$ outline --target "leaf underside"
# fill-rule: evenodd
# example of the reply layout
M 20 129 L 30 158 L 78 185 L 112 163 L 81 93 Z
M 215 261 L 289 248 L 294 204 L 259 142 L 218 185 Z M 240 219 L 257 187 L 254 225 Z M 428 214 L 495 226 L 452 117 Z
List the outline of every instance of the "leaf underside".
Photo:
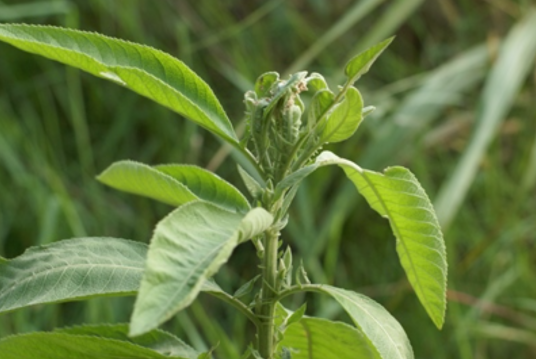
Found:
M 78 300 L 98 296 L 133 295 L 138 288 L 142 275 L 147 248 L 146 244 L 115 238 L 78 238 L 53 243 L 49 245 L 29 248 L 25 253 L 0 265 L 0 313 L 7 312 L 24 307 L 39 304 Z
M 260 208 L 255 208 L 247 214 L 235 213 L 206 202 L 191 202 L 177 209 L 157 225 L 149 250 L 145 271 L 131 320 L 130 335 L 138 335 L 154 328 L 191 303 L 197 296 L 204 282 L 211 276 L 227 261 L 235 247 L 241 242 L 263 231 L 271 225 L 272 219 L 271 214 Z
M 209 86 L 181 61 L 165 53 L 150 47 L 104 36 L 99 34 L 47 26 L 3 24 L 0 27 L 0 40 L 10 44 L 22 50 L 43 56 L 79 69 L 122 85 L 188 118 L 231 143 L 237 144 L 237 137 L 225 112 Z

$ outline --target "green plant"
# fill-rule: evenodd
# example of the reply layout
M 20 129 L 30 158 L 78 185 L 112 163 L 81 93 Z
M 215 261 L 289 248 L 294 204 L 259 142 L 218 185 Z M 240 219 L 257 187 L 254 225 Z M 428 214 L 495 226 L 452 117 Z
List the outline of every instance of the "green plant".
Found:
M 320 74 L 299 72 L 282 81 L 275 72 L 264 73 L 245 95 L 248 129 L 244 138 L 238 139 L 230 121 L 209 86 L 179 60 L 148 47 L 89 33 L 43 26 L 0 25 L 0 39 L 19 48 L 78 68 L 126 87 L 192 120 L 230 145 L 240 173 L 250 196 L 250 201 L 233 186 L 213 173 L 194 166 L 182 165 L 149 166 L 131 161 L 116 162 L 97 177 L 100 181 L 117 189 L 149 197 L 177 207 L 156 226 L 150 245 L 114 238 L 78 238 L 29 249 L 19 257 L 9 260 L 0 258 L 0 313 L 6 313 L 26 306 L 104 296 L 138 294 L 129 325 L 84 326 L 8 337 L 0 340 L 0 351 L 5 359 L 18 358 L 208 358 L 212 354 L 197 352 L 177 338 L 156 328 L 193 302 L 200 291 L 204 291 L 232 305 L 255 324 L 256 336 L 243 358 L 412 358 L 413 354 L 408 338 L 399 324 L 383 307 L 361 294 L 327 285 L 310 283 L 303 265 L 295 266 L 290 246 L 284 247 L 279 234 L 288 221 L 288 210 L 302 180 L 320 167 L 335 165 L 340 167 L 374 210 L 388 219 L 396 238 L 400 261 L 420 301 L 437 327 L 442 328 L 446 306 L 446 253 L 440 228 L 430 201 L 414 176 L 404 167 L 392 167 L 381 173 L 369 171 L 328 151 L 317 154 L 324 144 L 343 141 L 352 136 L 372 107 L 364 107 L 360 92 L 352 85 L 366 72 L 392 39 L 385 40 L 351 59 L 345 68 L 346 82 L 334 93 Z M 228 259 L 236 246 L 247 241 L 253 243 L 262 271 L 232 295 L 223 291 L 211 278 Z M 330 295 L 345 309 L 356 326 L 305 316 L 306 304 L 294 312 L 285 309 L 280 302 L 286 297 L 301 292 L 315 292 Z

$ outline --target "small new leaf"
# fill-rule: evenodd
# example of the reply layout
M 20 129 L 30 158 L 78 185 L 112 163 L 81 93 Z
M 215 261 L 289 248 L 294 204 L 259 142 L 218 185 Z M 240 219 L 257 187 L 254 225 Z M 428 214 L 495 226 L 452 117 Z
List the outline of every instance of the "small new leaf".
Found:
M 237 290 L 233 295 L 234 297 L 239 298 L 240 298 L 250 293 L 253 289 L 257 281 L 261 276 L 260 274 L 247 282 L 239 288 Z
M 346 92 L 343 101 L 336 106 L 326 119 L 325 126 L 321 127 L 320 143 L 331 142 L 331 143 L 344 141 L 353 135 L 362 121 L 363 100 L 358 90 L 354 87 L 349 87 Z
M 307 303 L 303 303 L 298 309 L 290 315 L 286 321 L 286 326 L 289 326 L 301 320 L 305 314 L 307 306 Z

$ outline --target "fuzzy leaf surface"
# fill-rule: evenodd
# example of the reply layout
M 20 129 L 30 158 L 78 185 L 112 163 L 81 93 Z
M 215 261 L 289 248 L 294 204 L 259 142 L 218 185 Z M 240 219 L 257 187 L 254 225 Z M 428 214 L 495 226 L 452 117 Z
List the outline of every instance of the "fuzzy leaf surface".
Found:
M 0 313 L 7 312 L 32 305 L 77 300 L 100 296 L 111 296 L 132 295 L 137 291 L 142 275 L 147 248 L 146 244 L 115 238 L 90 238 L 68 239 L 43 246 L 29 248 L 22 255 L 0 264 Z
M 171 164 L 152 167 L 144 164 L 132 161 L 121 161 L 113 164 L 97 177 L 103 183 L 119 190 L 144 196 L 175 206 L 179 206 L 192 201 L 203 200 L 217 204 L 231 210 L 245 211 L 249 210 L 249 204 L 243 195 L 232 185 L 218 176 L 211 172 L 196 166 Z
M 101 325 L 88 325 L 57 329 L 54 333 L 62 333 L 74 335 L 93 336 L 102 338 L 113 339 L 131 343 L 137 345 L 153 350 L 164 355 L 192 359 L 196 359 L 201 354 L 172 334 L 158 329 L 150 331 L 141 336 L 133 337 L 128 337 L 128 324 L 103 324 Z
M 381 359 L 375 348 L 370 343 L 368 339 L 356 328 L 344 323 L 317 318 L 303 317 L 301 320 L 288 326 L 285 331 L 280 347 L 285 347 L 290 350 L 293 359 L 353 359 L 357 358 L 364 359 Z
M 358 90 L 354 87 L 349 87 L 342 102 L 338 104 L 332 112 L 328 115 L 326 124 L 320 137 L 321 142 L 340 142 L 346 140 L 354 134 L 362 120 L 363 100 Z
M 236 144 L 237 137 L 225 112 L 209 86 L 181 61 L 165 53 L 150 47 L 104 36 L 99 34 L 49 26 L 20 25 L 16 24 L 1 24 L 0 29 L 0 40 L 26 51 L 66 64 L 122 85 L 188 118 L 227 141 Z
M 352 58 L 347 64 L 345 68 L 345 74 L 349 79 L 349 83 L 352 84 L 360 78 L 363 74 L 367 73 L 372 65 L 381 54 L 389 45 L 393 41 L 394 37 L 391 37 L 371 47 L 359 54 Z
M 207 278 L 211 277 L 228 259 L 236 246 L 240 243 L 262 232 L 272 224 L 272 215 L 260 208 L 255 208 L 246 214 L 233 212 L 206 202 L 191 202 L 175 210 L 157 225 L 149 249 L 145 271 L 131 320 L 130 335 L 140 335 L 156 327 L 190 304 L 197 296 Z
M 175 356 L 167 356 L 139 345 L 134 344 L 130 342 L 89 335 L 78 335 L 56 332 L 47 333 L 39 332 L 34 333 L 12 336 L 7 337 L 0 339 L 0 352 L 3 359 L 92 359 L 192 359 L 191 357 Z

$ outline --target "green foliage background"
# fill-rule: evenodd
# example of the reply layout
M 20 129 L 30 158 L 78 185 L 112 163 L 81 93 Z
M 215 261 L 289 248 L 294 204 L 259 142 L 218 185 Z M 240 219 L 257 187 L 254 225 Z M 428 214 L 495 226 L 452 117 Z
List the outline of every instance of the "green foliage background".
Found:
M 404 325 L 418 358 L 533 358 L 536 354 L 536 73 L 534 56 L 520 51 L 526 44 L 510 43 L 510 65 L 499 69 L 501 45 L 517 24 L 529 39 L 533 29 L 525 23 L 535 18 L 531 0 L 478 1 L 466 0 L 364 0 L 360 1 L 294 0 L 244 1 L 45 0 L 41 1 L 0 1 L 0 21 L 52 24 L 88 30 L 155 46 L 181 59 L 213 87 L 235 125 L 243 129 L 243 94 L 261 73 L 273 70 L 283 73 L 305 70 L 323 73 L 333 86 L 341 81 L 345 62 L 360 50 L 395 33 L 398 37 L 359 84 L 366 104 L 378 107 L 353 139 L 327 148 L 374 171 L 399 163 L 412 169 L 434 201 L 442 190 L 440 218 L 443 222 L 449 257 L 449 306 L 444 330 L 437 332 L 411 290 L 399 264 L 387 222 L 370 209 L 340 171 L 323 169 L 311 176 L 299 192 L 285 236 L 304 263 L 312 280 L 359 291 L 382 303 Z M 171 207 L 111 190 L 93 178 L 115 160 L 131 159 L 147 163 L 188 163 L 201 165 L 236 183 L 239 177 L 220 144 L 210 134 L 167 110 L 113 84 L 1 44 L 0 49 L 0 255 L 11 259 L 27 247 L 73 237 L 114 236 L 148 242 L 155 224 Z M 219 342 L 216 355 L 233 359 L 252 337 L 244 318 L 204 295 L 166 326 L 201 350 Z M 116 298 L 32 308 L 0 317 L 0 336 L 79 323 L 127 322 L 133 300 Z M 228 267 L 218 274 L 218 281 L 230 291 L 255 275 L 256 259 L 252 245 L 237 249 Z M 347 320 L 338 306 L 324 298 L 309 297 L 308 314 Z M 496 127 L 485 114 L 501 112 L 495 107 L 508 97 Z M 477 133 L 488 133 L 490 142 L 483 145 L 484 154 L 480 159 Z M 520 75 L 520 90 L 508 83 Z M 474 162 L 461 161 L 469 155 L 477 156 Z

